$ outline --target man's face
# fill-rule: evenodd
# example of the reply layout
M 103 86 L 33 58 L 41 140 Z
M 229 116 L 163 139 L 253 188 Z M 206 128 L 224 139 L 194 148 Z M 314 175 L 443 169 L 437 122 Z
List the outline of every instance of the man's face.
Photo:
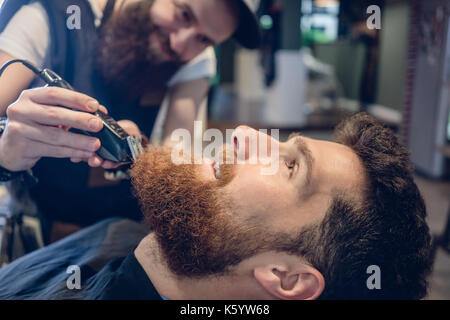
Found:
M 107 84 L 112 88 L 111 92 L 127 93 L 130 98 L 139 97 L 150 89 L 155 91 L 165 89 L 167 82 L 183 64 L 194 58 L 207 47 L 222 42 L 231 36 L 238 26 L 237 13 L 228 0 L 135 0 L 125 2 L 102 27 L 98 47 L 97 64 Z
M 259 133 L 247 127 L 238 127 L 235 132 L 250 131 L 258 136 L 258 148 L 265 139 L 268 145 L 277 144 L 279 152 L 279 170 L 272 175 L 264 175 L 262 169 L 268 164 L 224 164 L 220 166 L 220 175 L 216 176 L 212 163 L 206 161 L 201 165 L 173 165 L 170 151 L 161 149 L 150 150 L 137 161 L 132 171 L 133 184 L 147 220 L 154 229 L 169 267 L 173 273 L 187 277 L 215 274 L 226 271 L 230 267 L 260 252 L 291 247 L 299 232 L 306 226 L 320 223 L 330 204 L 335 191 L 344 192 L 357 199 L 364 182 L 364 171 L 356 154 L 350 148 L 334 143 L 314 140 L 295 135 L 286 142 L 281 143 L 264 134 Z M 234 160 L 243 148 L 246 159 L 252 158 L 247 140 L 236 138 L 230 147 L 234 149 Z
M 277 144 L 279 152 L 278 163 L 278 171 L 274 174 L 262 174 L 263 168 L 267 168 L 268 164 L 243 164 L 234 166 L 234 179 L 223 188 L 223 193 L 227 195 L 227 201 L 233 205 L 241 214 L 246 216 L 246 220 L 255 221 L 270 227 L 270 231 L 281 232 L 289 232 L 297 230 L 309 224 L 320 222 L 331 203 L 336 191 L 343 192 L 357 201 L 362 201 L 361 191 L 364 184 L 364 170 L 359 159 L 352 149 L 344 145 L 326 141 L 316 140 L 304 137 L 299 134 L 292 134 L 286 142 L 282 143 L 265 134 L 245 126 L 240 126 L 235 131 L 234 148 L 243 154 L 246 161 L 252 157 L 250 143 L 246 136 L 258 136 L 258 149 L 253 152 L 260 156 L 261 141 L 266 140 L 269 151 L 271 144 Z
M 207 47 L 216 45 L 231 37 L 238 25 L 238 18 L 235 9 L 232 5 L 232 1 L 226 0 L 156 0 L 151 11 L 151 17 L 157 32 L 151 35 L 151 45 L 153 50 L 157 53 L 160 60 L 165 61 L 176 58 L 184 62 L 190 61 Z

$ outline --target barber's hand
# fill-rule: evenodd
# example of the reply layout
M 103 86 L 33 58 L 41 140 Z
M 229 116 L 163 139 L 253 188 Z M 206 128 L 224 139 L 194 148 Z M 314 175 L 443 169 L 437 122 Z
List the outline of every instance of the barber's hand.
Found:
M 99 132 L 103 127 L 102 122 L 95 116 L 87 112 L 94 112 L 99 109 L 106 112 L 105 108 L 100 106 L 96 100 L 86 95 L 69 90 L 56 87 L 45 87 L 23 91 L 17 101 L 8 107 L 6 114 L 8 118 L 7 126 L 0 140 L 0 166 L 13 171 L 21 171 L 31 169 L 41 157 L 67 158 L 91 158 L 100 147 L 100 139 L 66 131 L 68 127 L 93 132 Z M 66 108 L 70 108 L 86 112 L 74 111 Z
M 89 158 L 83 158 L 71 157 L 71 161 L 75 163 L 83 161 L 87 162 L 91 167 L 102 167 L 105 169 L 114 169 L 120 167 L 122 163 L 113 162 L 108 160 L 105 160 L 96 155 Z M 141 132 L 138 127 L 134 122 L 127 120 L 122 120 L 117 122 L 128 134 L 137 136 L 142 137 Z

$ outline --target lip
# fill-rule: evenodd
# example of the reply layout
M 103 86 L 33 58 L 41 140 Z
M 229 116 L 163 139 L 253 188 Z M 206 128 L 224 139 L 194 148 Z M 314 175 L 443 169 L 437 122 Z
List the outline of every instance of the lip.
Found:
M 217 179 L 217 177 L 215 167 L 215 161 L 213 161 L 212 165 L 211 169 L 212 167 L 212 172 L 215 179 Z
M 171 57 L 169 52 L 169 48 L 168 48 L 167 44 L 164 44 L 160 37 L 157 37 L 159 48 L 161 52 L 166 58 L 170 58 Z
M 205 158 L 203 162 L 204 162 L 204 165 L 206 165 L 207 169 L 212 175 L 215 180 L 216 178 L 216 173 L 214 168 L 215 164 L 215 161 L 211 160 L 212 159 Z

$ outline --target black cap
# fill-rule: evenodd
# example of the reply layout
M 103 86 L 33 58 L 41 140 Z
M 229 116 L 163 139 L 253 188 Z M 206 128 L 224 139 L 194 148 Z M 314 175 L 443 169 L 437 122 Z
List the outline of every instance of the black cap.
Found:
M 259 1 L 257 0 L 236 0 L 239 6 L 240 12 L 240 21 L 237 29 L 233 36 L 234 40 L 235 38 L 239 44 L 248 49 L 254 49 L 259 48 L 261 41 L 261 33 L 258 21 L 256 16 L 254 12 L 256 12 Z

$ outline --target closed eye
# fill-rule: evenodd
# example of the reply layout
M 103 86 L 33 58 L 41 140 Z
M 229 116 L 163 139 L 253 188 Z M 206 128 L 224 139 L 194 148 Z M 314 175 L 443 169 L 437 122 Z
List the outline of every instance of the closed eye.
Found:
M 297 161 L 295 160 L 286 161 L 288 160 L 285 161 L 286 166 L 288 169 L 290 173 L 289 174 L 289 178 L 290 178 L 294 175 L 297 165 Z

